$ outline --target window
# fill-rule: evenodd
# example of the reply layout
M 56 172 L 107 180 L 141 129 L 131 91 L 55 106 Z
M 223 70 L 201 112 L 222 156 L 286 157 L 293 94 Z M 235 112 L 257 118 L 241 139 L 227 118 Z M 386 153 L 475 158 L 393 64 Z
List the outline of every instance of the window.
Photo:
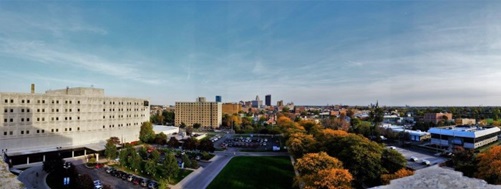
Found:
M 42 130 L 42 133 L 46 132 L 44 131 L 46 130 Z
M 45 121 L 44 117 L 43 119 L 42 117 L 42 121 Z
M 72 131 L 72 128 L 69 128 L 69 131 Z M 70 100 L 70 102 L 71 102 L 71 101 Z
M 52 117 L 51 120 L 54 121 L 54 117 Z
M 56 119 L 57 122 L 59 120 L 57 116 Z
M 105 109 L 103 109 L 103 112 L 105 112 Z
M 79 112 L 80 112 L 80 109 L 76 110 Z
M 30 109 L 27 109 L 28 114 L 30 111 Z
M 21 131 L 21 134 L 24 134 L 24 131 Z
M 26 134 L 29 134 L 29 130 L 28 131 L 27 129 Z
M 58 129 L 56 129 L 56 132 L 58 132 Z
M 105 119 L 105 116 L 103 116 L 103 119 Z
M 9 101 L 12 103 L 14 103 L 14 100 L 12 99 Z
M 8 99 L 5 99 L 5 103 L 8 103 Z
M 66 99 L 65 104 L 68 104 L 68 101 Z
M 72 112 L 72 109 L 69 109 L 69 112 Z
M 22 100 L 21 103 L 25 103 L 25 100 Z
M 78 120 L 80 120 L 80 117 L 77 117 Z
M 56 109 L 56 112 L 59 112 L 59 109 Z
M 13 122 L 13 119 L 11 117 L 10 122 Z
M 51 132 L 54 132 L 54 129 L 51 129 Z
M 13 109 L 10 109 L 10 112 L 13 112 Z
M 7 135 L 7 132 L 4 132 L 4 135 Z
M 7 122 L 9 121 L 6 119 L 4 119 L 5 124 Z
M 24 122 L 24 118 L 21 118 L 21 122 Z
M 59 101 L 57 99 L 56 103 L 59 104 Z
M 45 100 L 42 100 L 42 103 L 45 104 Z
M 77 104 L 80 104 L 80 101 L 77 101 Z
M 72 120 L 72 117 L 69 117 L 69 120 Z
M 52 100 L 52 104 L 54 104 L 54 102 L 56 101 Z
M 21 109 L 21 112 L 24 112 L 24 109 Z
M 65 116 L 65 120 L 68 120 L 67 116 L 66 118 Z
M 38 105 L 40 102 L 40 100 L 37 100 Z
M 30 103 L 30 100 L 27 100 L 27 103 Z
M 6 109 L 5 107 L 4 112 L 7 113 L 8 111 L 7 107 Z
M 37 130 L 37 133 L 40 133 L 40 130 Z
M 45 109 L 42 109 L 42 112 L 45 112 Z
M 13 131 L 9 131 L 9 135 L 13 135 Z
M 65 133 L 67 130 L 67 128 L 65 128 Z
M 72 104 L 72 101 L 69 101 L 70 104 Z M 71 129 L 70 130 L 71 132 Z
M 37 118 L 37 121 L 40 121 L 40 118 Z
M 30 120 L 30 118 L 25 119 L 27 120 L 28 123 Z
M 40 112 L 40 109 L 37 109 L 37 112 Z
M 77 127 L 77 131 L 81 130 L 80 129 L 80 127 Z
M 52 112 L 54 112 L 54 109 L 52 109 Z
M 105 128 L 104 124 L 103 126 L 103 130 Z

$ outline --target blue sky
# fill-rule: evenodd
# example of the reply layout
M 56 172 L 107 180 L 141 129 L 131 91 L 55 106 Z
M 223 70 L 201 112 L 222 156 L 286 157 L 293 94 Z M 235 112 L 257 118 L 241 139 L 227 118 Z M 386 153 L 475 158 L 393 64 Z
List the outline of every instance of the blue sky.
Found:
M 125 1 L 81 1 L 63 2 L 1 1 L 0 9 L 0 92 L 29 92 L 29 84 L 36 83 L 39 94 L 49 89 L 88 86 L 104 88 L 107 96 L 126 96 L 150 99 L 153 104 L 172 104 L 176 101 L 193 101 L 200 95 L 213 101 L 215 95 L 221 95 L 226 103 L 254 99 L 257 94 L 263 99 L 265 94 L 272 94 L 273 105 L 279 100 L 305 105 L 345 104 L 354 105 L 367 105 L 376 101 L 386 105 L 459 105 L 478 106 L 501 105 L 501 2 L 497 1 L 366 1 L 345 2 L 341 1 L 217 1 L 213 2 Z

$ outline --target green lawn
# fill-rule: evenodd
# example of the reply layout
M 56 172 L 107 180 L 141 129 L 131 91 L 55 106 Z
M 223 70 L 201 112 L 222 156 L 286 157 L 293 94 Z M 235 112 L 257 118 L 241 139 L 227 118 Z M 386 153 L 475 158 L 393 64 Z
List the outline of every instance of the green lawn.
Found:
M 289 156 L 280 156 L 276 157 L 234 157 L 216 177 L 208 187 L 208 189 L 228 188 L 237 189 L 252 189 L 257 188 L 261 189 L 268 188 L 272 189 L 285 188 L 292 188 L 294 172 L 290 160 Z

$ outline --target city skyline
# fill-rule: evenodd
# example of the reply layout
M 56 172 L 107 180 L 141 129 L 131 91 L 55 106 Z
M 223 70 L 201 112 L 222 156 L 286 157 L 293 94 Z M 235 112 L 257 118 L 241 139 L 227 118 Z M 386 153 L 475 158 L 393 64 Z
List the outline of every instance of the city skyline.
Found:
M 320 105 L 333 104 L 366 105 L 377 102 L 382 105 L 441 106 L 501 106 L 501 57 L 498 53 L 501 49 L 501 3 L 496 1 L 454 2 L 380 1 L 358 2 L 178 2 L 153 1 L 149 2 L 90 2 L 86 1 L 66 2 L 17 2 L 9 1 L 0 4 L 0 92 L 29 92 L 31 82 L 36 84 L 38 94 L 48 90 L 69 87 L 93 87 L 106 89 L 106 96 L 127 96 L 150 99 L 151 104 L 173 105 L 177 101 L 191 101 L 200 96 L 212 99 L 217 95 L 222 96 L 224 102 L 245 101 L 271 94 L 275 100 L 282 100 L 300 105 Z

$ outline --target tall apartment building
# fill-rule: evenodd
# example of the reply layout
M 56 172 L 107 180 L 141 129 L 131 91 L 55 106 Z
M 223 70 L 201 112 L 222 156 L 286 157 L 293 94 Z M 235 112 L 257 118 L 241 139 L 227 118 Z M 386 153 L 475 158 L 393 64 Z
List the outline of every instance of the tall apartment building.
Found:
M 143 99 L 120 97 L 110 97 L 104 96 L 104 89 L 92 88 L 69 88 L 58 90 L 50 90 L 42 94 L 36 94 L 33 85 L 31 93 L 0 93 L 0 111 L 4 111 L 0 116 L 0 149 L 8 155 L 25 154 L 55 151 L 65 149 L 82 148 L 89 144 L 104 143 L 108 138 L 115 136 L 126 142 L 137 141 L 139 137 L 139 131 L 142 123 L 149 120 L 149 102 Z
M 222 124 L 222 103 L 216 102 L 207 102 L 204 97 L 200 97 L 194 102 L 175 102 L 175 125 L 178 126 L 184 123 L 188 126 L 198 123 L 204 126 L 209 126 L 217 128 Z
M 223 103 L 222 106 L 222 113 L 223 115 L 226 114 L 230 115 L 237 114 L 241 111 L 242 111 L 242 105 L 241 105 L 238 103 Z

